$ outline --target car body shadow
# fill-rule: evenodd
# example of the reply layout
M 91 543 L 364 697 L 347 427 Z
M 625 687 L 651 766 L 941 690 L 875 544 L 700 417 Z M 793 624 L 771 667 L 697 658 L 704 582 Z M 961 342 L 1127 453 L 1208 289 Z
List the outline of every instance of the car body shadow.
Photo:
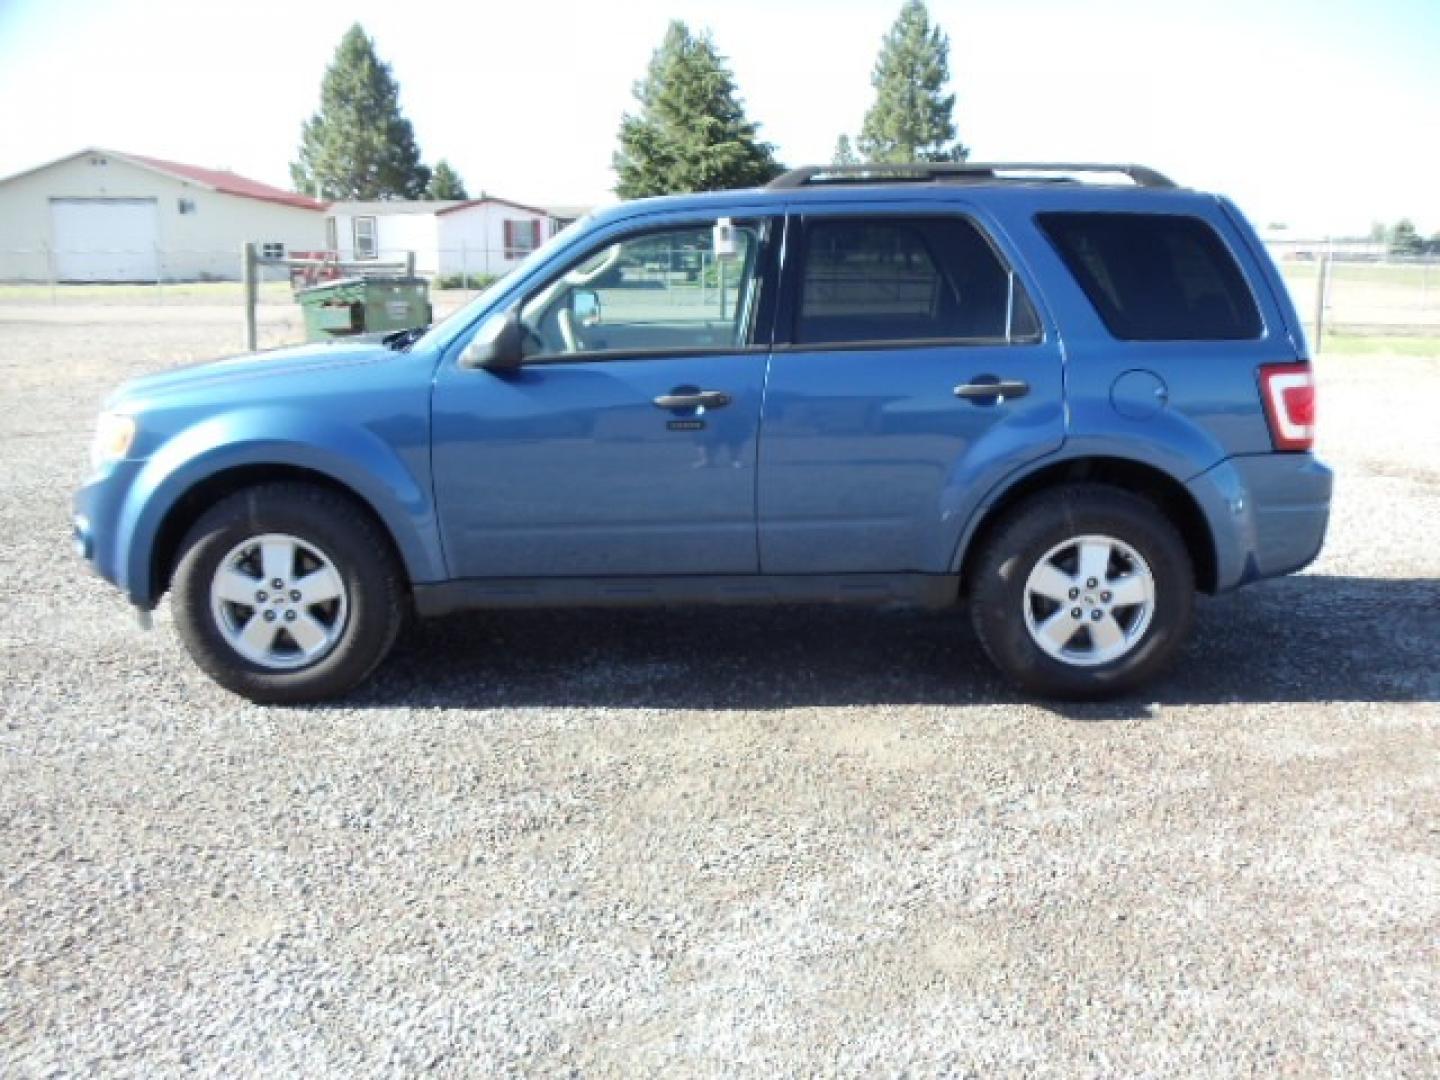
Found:
M 458 615 L 419 623 L 405 637 L 374 680 L 346 702 L 346 706 L 469 708 L 506 707 L 617 707 L 707 710 L 905 704 L 966 705 L 1026 702 L 991 668 L 963 614 L 810 607 L 512 611 Z M 1146 715 L 1153 704 L 1367 701 L 1440 701 L 1440 582 L 1429 579 L 1384 579 L 1307 575 L 1260 583 L 1221 598 L 1200 598 L 1191 639 L 1170 674 L 1135 696 L 1094 704 L 1035 703 L 1077 720 L 1121 719 Z

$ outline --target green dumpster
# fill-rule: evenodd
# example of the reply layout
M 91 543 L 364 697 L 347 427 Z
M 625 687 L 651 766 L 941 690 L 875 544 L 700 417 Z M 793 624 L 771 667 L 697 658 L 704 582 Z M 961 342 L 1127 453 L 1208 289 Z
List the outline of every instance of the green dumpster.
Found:
M 307 341 L 323 341 L 369 333 L 393 331 L 428 325 L 432 320 L 427 281 L 422 278 L 377 276 L 344 278 L 297 290 L 295 295 L 303 310 Z

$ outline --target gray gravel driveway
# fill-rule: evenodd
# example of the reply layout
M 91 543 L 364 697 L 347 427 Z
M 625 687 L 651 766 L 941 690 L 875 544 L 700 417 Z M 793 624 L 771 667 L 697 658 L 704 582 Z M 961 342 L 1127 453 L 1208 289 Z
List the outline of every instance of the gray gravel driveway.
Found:
M 136 630 L 117 594 L 84 573 L 68 549 L 68 506 L 101 395 L 125 375 L 234 348 L 238 318 L 222 307 L 4 306 L 0 316 L 0 1075 L 113 1075 L 731 1075 L 1436 1075 L 1440 1056 L 1440 359 L 1325 357 L 1320 364 L 1325 451 L 1340 471 L 1333 537 L 1309 573 L 1200 603 L 1195 635 L 1175 675 L 1143 699 L 1064 709 L 1019 700 L 989 669 L 962 617 L 822 610 L 511 614 L 445 618 L 410 632 L 378 679 L 344 706 L 301 710 L 254 708 L 214 688 L 185 660 L 163 609 L 154 634 Z M 265 309 L 270 342 L 295 332 L 287 309 Z

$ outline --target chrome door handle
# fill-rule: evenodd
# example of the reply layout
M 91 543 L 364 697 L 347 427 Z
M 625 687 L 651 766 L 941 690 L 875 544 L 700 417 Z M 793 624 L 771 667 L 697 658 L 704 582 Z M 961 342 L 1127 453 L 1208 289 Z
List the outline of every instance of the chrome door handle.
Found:
M 727 393 L 711 390 L 704 390 L 687 393 L 672 393 L 659 396 L 653 400 L 656 407 L 667 410 L 702 408 L 715 409 L 725 407 L 731 403 L 732 399 Z
M 959 385 L 954 388 L 954 394 L 962 399 L 1017 398 L 1025 396 L 1030 390 L 1029 383 L 1022 380 L 1004 380 L 989 376 L 978 376 L 975 381 Z

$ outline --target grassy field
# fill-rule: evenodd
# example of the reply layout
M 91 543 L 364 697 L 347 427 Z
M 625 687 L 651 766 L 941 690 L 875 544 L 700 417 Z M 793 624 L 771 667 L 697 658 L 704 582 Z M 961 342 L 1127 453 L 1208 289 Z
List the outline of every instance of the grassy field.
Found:
M 1347 283 L 1431 291 L 1436 294 L 1436 302 L 1440 304 L 1440 264 L 1420 265 L 1410 264 L 1335 263 L 1332 266 L 1332 284 L 1339 285 Z M 1285 261 L 1278 264 L 1287 282 L 1309 283 L 1313 286 L 1320 266 L 1317 262 L 1299 261 Z
M 37 303 L 110 303 L 139 304 L 183 301 L 213 304 L 242 304 L 244 287 L 238 282 L 186 282 L 160 285 L 142 283 L 126 284 L 72 284 L 58 285 L 18 283 L 0 285 L 0 302 Z M 266 281 L 259 285 L 261 303 L 292 303 L 292 292 L 288 281 Z
M 1326 318 L 1327 333 L 1321 350 L 1371 355 L 1385 353 L 1409 356 L 1440 355 L 1440 266 L 1361 264 L 1337 264 L 1334 269 Z M 233 306 L 239 319 L 244 295 L 239 282 L 197 282 L 158 286 L 145 284 L 87 285 L 0 284 L 0 304 L 64 307 L 68 305 L 102 305 L 146 310 L 160 307 Z M 1317 266 L 1312 263 L 1286 262 L 1280 267 L 1301 318 L 1309 327 L 1313 319 Z M 299 316 L 288 281 L 271 281 L 260 284 L 260 304 L 268 309 L 285 308 Z M 436 316 L 442 318 L 475 294 L 474 290 L 431 290 Z M 712 292 L 706 298 L 718 302 Z
M 1325 334 L 1321 349 L 1322 354 L 1330 353 L 1357 356 L 1386 355 L 1440 359 L 1440 336 L 1405 336 L 1338 334 Z

